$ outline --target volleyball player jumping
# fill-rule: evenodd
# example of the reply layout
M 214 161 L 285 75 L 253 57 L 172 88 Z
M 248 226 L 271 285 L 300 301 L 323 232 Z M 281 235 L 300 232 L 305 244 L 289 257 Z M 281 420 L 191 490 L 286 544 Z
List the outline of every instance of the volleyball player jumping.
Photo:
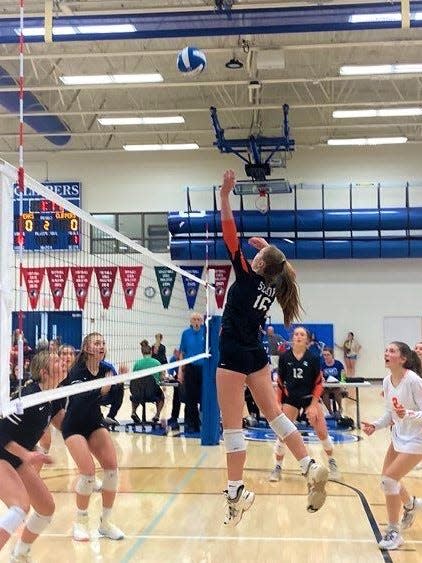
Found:
M 242 253 L 229 200 L 229 196 L 235 185 L 235 173 L 230 170 L 225 172 L 220 194 L 223 237 L 237 278 L 229 289 L 223 316 L 219 347 L 220 357 L 217 373 L 217 385 L 218 399 L 222 414 L 224 440 L 227 458 L 228 484 L 226 495 L 226 512 L 224 522 L 227 526 L 236 526 L 240 521 L 244 511 L 248 510 L 254 501 L 255 494 L 245 489 L 243 481 L 243 470 L 246 458 L 246 444 L 242 429 L 242 415 L 245 383 L 249 388 L 255 401 L 276 434 L 283 440 L 299 462 L 302 474 L 308 479 L 308 511 L 315 512 L 324 504 L 326 496 L 325 485 L 328 478 L 328 470 L 311 459 L 295 426 L 282 411 L 272 387 L 268 357 L 261 342 L 261 327 L 272 303 L 277 300 L 283 311 L 285 325 L 289 325 L 298 316 L 301 308 L 294 270 L 281 251 L 261 238 L 253 237 L 248 241 L 258 252 L 250 265 Z

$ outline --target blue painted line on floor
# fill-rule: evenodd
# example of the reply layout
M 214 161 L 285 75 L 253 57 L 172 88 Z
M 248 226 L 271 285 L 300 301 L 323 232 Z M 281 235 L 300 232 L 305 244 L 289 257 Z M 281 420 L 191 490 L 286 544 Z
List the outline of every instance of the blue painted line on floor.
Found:
M 134 557 L 142 545 L 147 541 L 148 537 L 154 530 L 166 514 L 175 501 L 180 492 L 190 481 L 193 477 L 197 469 L 202 465 L 208 454 L 205 451 L 200 457 L 195 465 L 190 469 L 176 486 L 175 490 L 168 499 L 161 509 L 150 522 L 142 531 L 140 537 L 123 557 L 120 563 L 126 563 Z

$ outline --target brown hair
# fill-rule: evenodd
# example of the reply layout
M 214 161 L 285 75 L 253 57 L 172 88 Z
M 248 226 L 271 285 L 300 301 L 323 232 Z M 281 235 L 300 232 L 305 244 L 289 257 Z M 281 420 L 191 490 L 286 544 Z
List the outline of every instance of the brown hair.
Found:
M 152 353 L 152 349 L 150 345 L 147 343 L 145 343 L 141 345 L 141 351 L 143 355 L 149 355 Z
M 334 358 L 334 352 L 333 348 L 326 346 L 324 346 L 323 351 L 324 352 L 329 352 Z
M 49 370 L 49 363 L 50 353 L 47 349 L 42 351 L 35 354 L 31 361 L 30 366 L 31 379 L 34 381 L 40 381 L 41 377 L 41 370 Z
M 73 366 L 81 366 L 86 365 L 86 360 L 87 362 L 88 355 L 86 351 L 86 348 L 90 340 L 98 336 L 102 338 L 103 338 L 102 334 L 97 332 L 92 332 L 85 336 L 82 342 L 80 351 L 76 357 Z
M 279 304 L 283 311 L 284 319 L 284 325 L 289 326 L 293 320 L 300 318 L 300 314 L 303 310 L 301 305 L 295 271 L 282 252 L 274 246 L 271 245 L 266 248 L 263 258 L 265 264 L 263 269 L 262 274 L 267 284 L 275 287 L 275 296 Z
M 393 341 L 392 344 L 396 346 L 399 350 L 400 354 L 405 360 L 403 367 L 410 370 L 414 372 L 418 375 L 422 377 L 422 366 L 421 361 L 416 352 L 409 347 L 406 343 L 399 341 Z

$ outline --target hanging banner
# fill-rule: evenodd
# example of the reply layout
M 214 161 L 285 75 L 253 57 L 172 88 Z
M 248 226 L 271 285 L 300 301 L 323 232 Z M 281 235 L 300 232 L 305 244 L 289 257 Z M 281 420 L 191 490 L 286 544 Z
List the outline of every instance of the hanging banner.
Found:
M 44 277 L 45 272 L 45 268 L 28 268 L 22 267 L 22 272 L 25 282 L 31 307 L 33 310 L 37 307 L 40 291 Z
M 128 267 L 120 266 L 119 268 L 120 278 L 124 294 L 127 309 L 132 309 L 135 297 L 139 282 L 142 272 L 142 266 L 134 267 Z
M 163 266 L 156 266 L 154 267 L 159 288 L 163 306 L 166 309 L 168 309 L 174 285 L 176 276 L 176 272 L 167 267 Z
M 47 276 L 49 281 L 50 289 L 52 294 L 55 310 L 60 309 L 60 308 L 64 293 L 64 291 L 67 281 L 69 269 L 68 267 L 47 267 Z
M 199 283 L 186 277 L 182 276 L 183 283 L 186 297 L 189 309 L 193 309 L 196 301 L 198 291 Z M 181 266 L 181 268 L 185 270 L 189 273 L 201 279 L 203 270 L 203 266 Z
M 92 276 L 93 267 L 70 267 L 71 275 L 79 308 L 84 309 L 85 304 Z
M 96 267 L 94 268 L 99 288 L 101 299 L 104 309 L 108 309 L 109 307 L 112 294 L 115 282 L 117 271 L 117 267 L 113 266 L 114 267 Z
M 224 301 L 229 279 L 232 265 L 217 265 L 209 266 L 208 270 L 209 269 L 215 270 L 215 297 L 217 305 L 219 309 L 223 308 Z

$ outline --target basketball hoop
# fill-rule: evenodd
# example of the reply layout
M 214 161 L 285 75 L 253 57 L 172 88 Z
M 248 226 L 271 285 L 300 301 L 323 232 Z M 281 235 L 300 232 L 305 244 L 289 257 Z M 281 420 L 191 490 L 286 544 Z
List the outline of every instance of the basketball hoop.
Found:
M 258 210 L 259 211 L 263 214 L 267 213 L 269 208 L 268 193 L 268 188 L 264 186 L 259 186 L 258 189 L 258 194 L 259 194 L 255 201 L 255 205 Z

